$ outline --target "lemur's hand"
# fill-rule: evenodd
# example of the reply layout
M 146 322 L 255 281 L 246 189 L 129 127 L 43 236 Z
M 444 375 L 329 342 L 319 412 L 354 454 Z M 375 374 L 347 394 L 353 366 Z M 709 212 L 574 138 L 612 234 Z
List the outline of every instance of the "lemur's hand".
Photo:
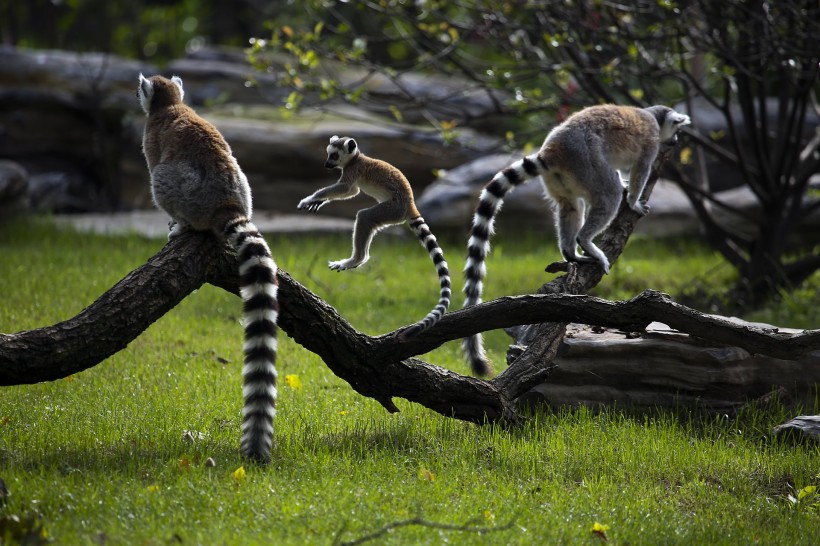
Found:
M 297 208 L 301 210 L 306 210 L 310 212 L 315 212 L 319 210 L 322 206 L 328 202 L 327 200 L 317 200 L 307 197 L 298 204 Z
M 629 205 L 631 209 L 638 213 L 639 215 L 644 216 L 649 213 L 650 209 L 649 205 L 644 201 L 637 200 L 634 202 L 628 200 Z
M 629 193 L 627 188 L 624 188 L 623 192 L 628 205 L 634 211 L 640 215 L 644 216 L 649 213 L 650 207 L 646 200 L 639 200 L 638 197 Z

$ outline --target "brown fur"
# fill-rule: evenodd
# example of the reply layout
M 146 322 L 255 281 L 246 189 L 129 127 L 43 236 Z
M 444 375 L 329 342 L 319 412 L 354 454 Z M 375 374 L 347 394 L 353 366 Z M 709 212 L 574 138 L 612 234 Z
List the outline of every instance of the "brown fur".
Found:
M 376 233 L 382 228 L 407 222 L 429 254 L 436 268 L 440 285 L 440 296 L 438 304 L 426 317 L 403 331 L 402 336 L 415 335 L 431 327 L 439 321 L 449 306 L 451 297 L 451 284 L 448 267 L 441 248 L 415 205 L 412 189 L 409 182 L 400 170 L 386 162 L 368 157 L 362 153 L 353 138 L 333 136 L 327 148 L 328 157 L 324 167 L 331 169 L 342 169 L 342 174 L 336 183 L 315 192 L 301 201 L 297 208 L 315 212 L 329 201 L 349 199 L 357 195 L 360 190 L 377 200 L 377 205 L 358 211 L 353 231 L 353 250 L 350 258 L 328 263 L 330 268 L 339 271 L 358 267 L 368 261 L 371 242 Z
M 422 217 L 415 205 L 412 189 L 410 183 L 399 169 L 384 161 L 368 157 L 357 147 L 352 139 L 334 137 L 328 147 L 328 160 L 325 165 L 328 168 L 338 168 L 343 170 L 339 180 L 333 185 L 320 189 L 304 199 L 299 203 L 298 208 L 315 211 L 330 201 L 351 199 L 361 191 L 375 199 L 378 204 L 357 212 L 353 235 L 353 255 L 348 259 L 329 263 L 331 269 L 340 270 L 358 267 L 369 259 L 369 248 L 373 237 L 377 231 L 385 227 L 399 224 Z M 348 143 L 352 143 L 353 149 L 348 151 L 345 147 Z
M 586 135 L 595 134 L 602 137 L 603 150 L 606 157 L 621 158 L 636 158 L 642 155 L 648 155 L 648 150 L 657 150 L 659 143 L 659 126 L 654 117 L 643 109 L 626 106 L 610 105 L 600 105 L 582 110 L 570 118 L 556 131 L 556 135 L 571 131 Z M 539 154 L 552 170 L 574 172 L 577 168 L 577 156 L 563 146 L 561 140 L 547 141 Z
M 215 127 L 183 102 L 180 90 L 172 81 L 160 76 L 148 78 L 154 88 L 143 139 L 143 149 L 149 170 L 152 174 L 152 187 L 155 203 L 185 228 L 203 231 L 212 231 L 221 235 L 225 222 L 240 216 L 249 220 L 252 210 L 250 191 L 246 179 L 233 156 L 229 145 Z M 213 182 L 204 185 L 204 180 Z
M 250 186 L 225 140 L 215 127 L 183 103 L 182 80 L 175 77 L 170 80 L 157 75 L 147 79 L 140 75 L 138 91 L 140 102 L 148 117 L 143 138 L 143 149 L 150 173 L 152 195 L 157 206 L 172 217 L 170 239 L 189 229 L 212 232 L 233 245 L 239 259 L 240 294 L 243 301 L 245 324 L 244 365 L 242 370 L 244 404 L 243 408 L 241 450 L 243 455 L 260 462 L 269 461 L 273 436 L 272 419 L 275 413 L 276 393 L 276 323 L 279 311 L 277 296 L 277 268 L 266 242 L 251 221 L 252 207 Z

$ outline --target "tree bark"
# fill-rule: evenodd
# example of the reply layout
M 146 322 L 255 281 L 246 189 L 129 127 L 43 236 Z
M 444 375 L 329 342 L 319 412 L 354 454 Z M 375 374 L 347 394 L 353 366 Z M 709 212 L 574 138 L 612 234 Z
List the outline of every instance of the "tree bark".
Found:
M 567 321 L 614 327 L 632 331 L 642 330 L 649 322 L 658 321 L 707 340 L 734 344 L 753 352 L 792 359 L 820 348 L 820 329 L 793 335 L 739 325 L 703 314 L 673 302 L 667 295 L 648 290 L 626 302 L 611 302 L 580 294 L 598 283 L 603 273 L 597 263 L 564 266 L 568 273 L 543 286 L 538 294 L 503 298 L 446 314 L 437 326 L 403 342 L 393 332 L 371 337 L 355 330 L 336 310 L 280 269 L 279 276 L 280 328 L 305 348 L 319 355 L 333 372 L 361 394 L 377 400 L 390 412 L 398 411 L 392 399 L 399 396 L 445 415 L 467 421 L 515 423 L 520 417 L 514 401 L 548 377 L 552 361 L 560 347 Z M 194 290 L 208 282 L 238 295 L 237 257 L 208 233 L 186 233 L 170 242 L 141 267 L 137 268 L 75 317 L 52 326 L 11 334 L 0 334 L 0 385 L 26 384 L 59 379 L 94 366 L 121 349 Z M 486 380 L 464 376 L 416 358 L 448 341 L 491 329 L 530 324 L 527 349 L 494 379 Z M 601 239 L 601 247 L 613 262 L 617 258 L 639 216 L 624 205 L 618 217 Z M 547 269 L 560 269 L 554 264 Z
M 779 436 L 801 440 L 808 440 L 816 442 L 820 442 L 820 416 L 803 415 L 794 418 L 786 423 L 777 426 L 773 428 L 773 432 Z

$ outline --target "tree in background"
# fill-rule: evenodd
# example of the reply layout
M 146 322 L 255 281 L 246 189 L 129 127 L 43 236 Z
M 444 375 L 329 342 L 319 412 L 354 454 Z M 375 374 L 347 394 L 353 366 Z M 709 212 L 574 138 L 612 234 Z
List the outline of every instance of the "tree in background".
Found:
M 0 44 L 14 46 L 112 53 L 122 56 L 164 62 L 209 44 L 245 46 L 249 36 L 263 30 L 262 20 L 282 11 L 271 3 L 258 0 L 142 0 L 122 1 L 100 0 L 0 0 Z
M 614 3 L 591 0 L 551 2 L 411 1 L 333 2 L 315 0 L 304 3 L 305 13 L 292 21 L 274 21 L 270 38 L 252 40 L 251 57 L 260 68 L 278 73 L 281 85 L 293 87 L 286 106 L 294 108 L 310 95 L 325 102 L 339 99 L 380 105 L 399 119 L 412 109 L 445 134 L 465 125 L 493 127 L 505 135 L 510 146 L 538 144 L 551 126 L 580 106 L 603 101 L 644 106 L 663 102 L 687 110 L 696 121 L 680 153 L 681 168 L 670 171 L 694 205 L 707 239 L 738 272 L 736 303 L 753 303 L 801 283 L 820 268 L 820 240 L 797 239 L 798 229 L 810 214 L 820 209 L 820 200 L 810 192 L 810 178 L 820 170 L 820 135 L 817 98 L 820 55 L 820 5 L 814 0 L 728 0 L 721 2 L 703 0 Z M 761 214 L 750 214 L 716 196 L 713 189 L 741 184 L 751 189 Z M 457 88 L 422 96 L 411 83 L 410 74 L 420 72 L 458 79 Z M 719 208 L 744 218 L 753 227 L 745 232 L 719 222 L 715 213 Z M 492 106 L 477 112 L 459 97 L 481 96 Z M 272 65 L 269 52 L 288 53 L 287 60 Z M 384 82 L 390 82 L 391 94 L 383 94 Z M 728 180 L 715 180 L 722 171 Z

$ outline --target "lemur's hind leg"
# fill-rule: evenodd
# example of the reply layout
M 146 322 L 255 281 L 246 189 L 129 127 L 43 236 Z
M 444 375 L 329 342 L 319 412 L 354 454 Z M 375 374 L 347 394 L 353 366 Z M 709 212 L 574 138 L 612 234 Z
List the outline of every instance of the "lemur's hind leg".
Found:
M 600 263 L 605 273 L 609 272 L 610 264 L 608 259 L 602 250 L 593 243 L 593 239 L 607 227 L 617 214 L 623 192 L 619 176 L 616 170 L 608 167 L 599 171 L 609 178 L 606 183 L 601 185 L 596 192 L 591 192 L 586 219 L 577 235 L 577 241 L 585 253 Z
M 391 201 L 386 201 L 369 208 L 358 211 L 353 232 L 353 249 L 351 257 L 345 260 L 329 262 L 329 268 L 338 271 L 359 267 L 369 260 L 369 248 L 376 233 L 384 227 L 403 223 L 406 219 L 406 207 Z
M 584 213 L 584 203 L 578 199 L 569 199 L 562 197 L 554 197 L 554 202 L 556 229 L 559 242 L 559 247 L 562 255 L 567 262 L 574 262 L 593 261 L 593 258 L 577 254 L 577 242 L 579 231 L 581 230 Z

